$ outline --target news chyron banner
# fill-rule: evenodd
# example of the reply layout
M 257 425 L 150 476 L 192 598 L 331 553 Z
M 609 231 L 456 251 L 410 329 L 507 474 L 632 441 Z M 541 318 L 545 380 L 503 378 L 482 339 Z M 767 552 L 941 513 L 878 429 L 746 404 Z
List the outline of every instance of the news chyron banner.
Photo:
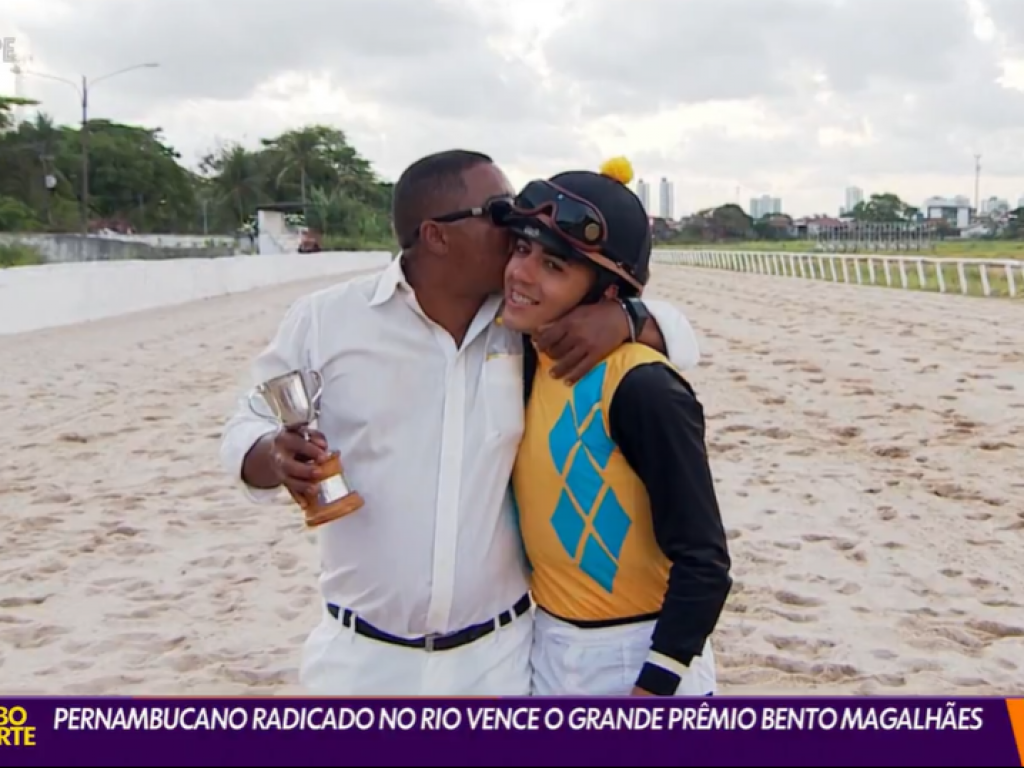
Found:
M 761 699 L 479 699 L 457 700 L 34 698 L 0 700 L 0 766 L 60 765 L 79 766 L 175 765 L 326 766 L 391 765 L 481 766 L 504 765 L 600 766 L 769 765 L 1024 766 L 1024 699 Z

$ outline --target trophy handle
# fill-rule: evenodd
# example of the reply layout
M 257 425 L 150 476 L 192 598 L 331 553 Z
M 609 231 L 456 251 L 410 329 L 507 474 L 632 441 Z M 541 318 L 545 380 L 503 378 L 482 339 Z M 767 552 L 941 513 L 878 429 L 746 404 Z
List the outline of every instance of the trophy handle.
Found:
M 274 420 L 275 416 L 268 409 L 264 410 L 266 404 L 261 392 L 258 388 L 249 394 L 247 400 L 249 409 L 258 417 L 269 420 Z
M 315 387 L 315 393 L 311 396 L 310 401 L 316 411 L 319 411 L 320 401 L 322 397 L 324 388 L 323 376 L 316 370 L 307 370 L 308 373 L 314 381 Z

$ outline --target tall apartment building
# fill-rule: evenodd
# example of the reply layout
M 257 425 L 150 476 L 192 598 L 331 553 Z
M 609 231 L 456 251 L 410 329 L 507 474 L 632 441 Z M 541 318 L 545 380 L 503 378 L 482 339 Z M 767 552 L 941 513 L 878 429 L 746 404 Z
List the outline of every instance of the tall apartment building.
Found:
M 756 221 L 767 215 L 782 213 L 782 202 L 780 198 L 763 195 L 760 198 L 751 198 L 750 203 L 749 215 Z
M 659 214 L 661 218 L 668 220 L 673 220 L 675 216 L 674 185 L 663 176 L 660 181 L 659 196 Z
M 845 202 L 842 211 L 844 213 L 850 213 L 860 203 L 864 201 L 864 193 L 861 188 L 850 186 L 845 191 Z
M 650 210 L 650 185 L 641 178 L 637 182 L 637 186 L 636 193 L 644 208 L 649 214 Z
M 988 216 L 999 216 L 1008 213 L 1011 209 L 1008 201 L 997 197 L 991 197 L 981 203 L 981 214 Z

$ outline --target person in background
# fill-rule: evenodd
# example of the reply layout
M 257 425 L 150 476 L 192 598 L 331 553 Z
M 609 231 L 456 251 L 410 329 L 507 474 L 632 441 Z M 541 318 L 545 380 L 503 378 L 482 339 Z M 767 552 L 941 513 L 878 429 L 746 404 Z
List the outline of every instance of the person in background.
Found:
M 377 695 L 410 696 L 527 695 L 530 685 L 532 606 L 509 489 L 524 420 L 522 336 L 497 324 L 511 237 L 499 223 L 515 193 L 504 173 L 487 155 L 456 149 L 420 159 L 403 172 L 394 189 L 393 219 L 402 254 L 378 274 L 346 281 L 300 298 L 287 312 L 274 337 L 252 364 L 253 384 L 298 368 L 316 369 L 324 379 L 318 432 L 309 441 L 257 418 L 242 401 L 223 434 L 221 457 L 227 473 L 252 501 L 275 502 L 282 486 L 299 495 L 314 491 L 327 447 L 339 451 L 350 485 L 362 495 L 366 505 L 357 512 L 316 529 L 321 561 L 321 619 L 305 644 L 299 680 L 311 694 L 341 696 Z M 628 316 L 619 304 L 582 307 L 545 328 L 534 340 L 560 365 L 557 374 L 574 381 L 630 337 Z M 652 317 L 640 338 L 685 365 L 697 359 L 692 328 L 670 303 L 649 302 Z
M 535 695 L 713 695 L 716 690 L 715 662 L 710 640 L 731 589 L 730 556 L 707 453 L 703 409 L 692 387 L 661 352 L 640 343 L 625 343 L 574 384 L 548 376 L 553 360 L 541 349 L 526 344 L 528 400 L 524 436 L 514 470 L 514 491 L 536 605 L 532 690 Z M 506 272 L 503 320 L 505 327 L 529 335 L 582 306 L 613 306 L 622 301 L 632 319 L 631 340 L 642 334 L 642 317 L 634 310 L 648 277 L 652 243 L 648 218 L 640 201 L 625 185 L 633 176 L 628 162 L 619 157 L 599 172 L 576 171 L 529 183 L 517 197 L 508 225 L 517 238 Z

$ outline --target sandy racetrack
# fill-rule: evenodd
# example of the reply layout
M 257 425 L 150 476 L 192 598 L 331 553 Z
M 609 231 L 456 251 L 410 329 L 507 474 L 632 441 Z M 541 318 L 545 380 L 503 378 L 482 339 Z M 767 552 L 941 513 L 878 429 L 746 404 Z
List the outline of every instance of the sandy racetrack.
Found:
M 700 333 L 706 359 L 693 378 L 709 414 L 709 441 L 723 509 L 732 538 L 737 586 L 717 640 L 723 693 L 1009 694 L 1024 689 L 1024 414 L 1024 304 L 673 267 L 659 267 L 652 292 L 679 301 Z M 265 509 L 248 505 L 221 472 L 217 457 L 219 431 L 246 373 L 247 362 L 266 340 L 291 299 L 324 283 L 316 281 L 72 327 L 0 338 L 4 374 L 0 411 L 4 453 L 0 461 L 0 675 L 5 693 L 257 694 L 294 692 L 300 645 L 317 618 L 315 547 L 290 501 Z

